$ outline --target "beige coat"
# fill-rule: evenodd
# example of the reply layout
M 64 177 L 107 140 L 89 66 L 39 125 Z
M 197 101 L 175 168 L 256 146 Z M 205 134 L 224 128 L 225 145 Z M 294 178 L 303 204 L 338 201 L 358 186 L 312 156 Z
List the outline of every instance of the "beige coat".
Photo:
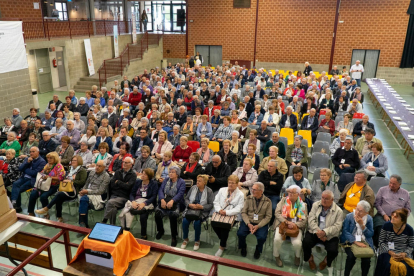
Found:
M 282 213 L 283 207 L 286 203 L 286 201 L 287 197 L 283 197 L 277 205 L 275 212 L 275 218 L 273 226 L 273 230 L 277 230 L 276 229 L 282 222 L 286 220 L 291 221 L 291 218 L 287 219 L 282 216 Z M 307 217 L 301 220 L 297 220 L 296 224 L 299 229 L 303 232 L 307 224 L 308 215 L 307 212 L 306 203 L 304 203 L 305 208 L 304 212 L 306 216 Z
M 158 165 L 157 171 L 155 175 L 155 179 L 158 180 L 159 180 L 159 179 L 161 176 L 163 169 L 163 165 L 162 167 L 163 162 L 160 162 Z M 177 164 L 173 161 L 171 161 L 170 165 L 167 167 L 170 168 L 172 166 L 177 166 Z
M 288 173 L 288 168 L 284 159 L 277 157 L 277 168 L 278 172 L 282 174 L 282 175 L 286 175 L 287 171 Z M 269 161 L 271 158 L 269 155 L 268 157 L 264 158 L 260 164 L 258 171 L 258 175 L 259 174 L 263 171 L 267 170 Z
M 326 218 L 326 227 L 323 229 L 319 229 L 319 216 L 322 211 L 322 206 L 321 201 L 317 201 L 312 205 L 312 209 L 308 217 L 308 231 L 315 235 L 318 230 L 322 230 L 326 233 L 327 239 L 329 240 L 335 237 L 339 237 L 342 228 L 343 218 L 343 212 L 341 208 L 333 202 L 331 207 L 328 211 Z
M 258 223 L 258 227 L 260 228 L 267 225 L 270 221 L 272 217 L 272 204 L 270 199 L 263 195 L 258 207 L 256 209 L 256 202 L 255 198 L 250 194 L 245 201 L 244 206 L 241 213 L 243 221 L 247 226 L 250 222 L 255 224 Z M 255 212 L 258 216 L 258 220 L 253 220 Z

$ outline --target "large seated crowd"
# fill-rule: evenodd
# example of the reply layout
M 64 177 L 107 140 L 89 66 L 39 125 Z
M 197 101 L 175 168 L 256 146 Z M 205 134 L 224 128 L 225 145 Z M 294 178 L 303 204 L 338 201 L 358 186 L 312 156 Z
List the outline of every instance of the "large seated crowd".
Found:
M 91 212 L 104 211 L 102 223 L 119 224 L 126 230 L 130 230 L 134 217 L 138 215 L 142 239 L 147 239 L 147 224 L 150 214 L 155 216 L 157 241 L 165 234 L 163 219 L 170 220 L 171 246 L 177 246 L 178 224 L 182 224 L 183 236 L 181 248 L 188 247 L 190 224 L 195 229 L 194 250 L 200 249 L 200 236 L 203 224 L 211 225 L 220 242 L 216 257 L 224 254 L 231 229 L 237 227 L 238 244 L 242 257 L 247 255 L 246 237 L 251 233 L 258 239 L 253 258 L 259 259 L 267 238 L 273 239 L 273 253 L 277 267 L 284 266 L 279 252 L 284 240 L 290 240 L 294 253 L 294 264 L 300 266 L 301 251 L 311 270 L 317 269 L 311 250 L 318 244 L 323 244 L 328 256 L 318 265 L 319 270 L 333 271 L 332 264 L 338 254 L 338 244 L 342 245 L 346 254 L 345 276 L 349 276 L 357 258 L 361 258 L 362 275 L 368 275 L 371 256 L 378 256 L 374 275 L 390 275 L 390 270 L 404 267 L 407 275 L 413 275 L 414 230 L 406 221 L 411 210 L 409 193 L 401 187 L 402 177 L 391 174 L 388 182 L 375 193 L 368 183 L 385 176 L 388 168 L 387 153 L 379 139 L 375 137 L 375 125 L 363 111 L 364 96 L 360 89 L 362 66 L 357 62 L 351 69 L 349 75 L 345 67 L 341 72 L 335 67 L 328 73 L 315 74 L 307 62 L 303 71 L 282 73 L 277 70 L 251 69 L 227 63 L 216 67 L 203 67 L 198 64 L 170 64 L 161 70 L 152 69 L 130 79 L 126 75 L 121 82 L 115 81 L 110 88 L 94 86 L 81 97 L 71 90 L 62 102 L 56 94 L 43 112 L 32 108 L 28 116 L 23 119 L 17 107 L 10 118 L 5 118 L 0 137 L 0 169 L 12 203 L 17 212 L 22 212 L 21 193 L 28 193 L 27 215 L 48 218 L 55 205 L 57 221 L 63 222 L 62 211 L 65 202 L 77 200 L 79 204 L 79 226 L 89 227 L 88 216 Z M 308 181 L 308 172 L 313 173 L 313 181 Z M 38 198 L 42 208 L 35 209 Z

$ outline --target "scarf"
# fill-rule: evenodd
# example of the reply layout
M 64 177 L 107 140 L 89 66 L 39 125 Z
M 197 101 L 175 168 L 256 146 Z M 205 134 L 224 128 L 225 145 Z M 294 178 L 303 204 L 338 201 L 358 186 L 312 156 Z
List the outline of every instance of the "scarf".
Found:
M 192 173 L 194 170 L 197 164 L 197 162 L 195 162 L 190 168 L 190 163 L 187 163 L 186 170 L 188 172 Z
M 303 180 L 303 175 L 301 179 L 297 181 L 294 176 L 293 178 L 292 176 L 292 178 L 296 185 L 300 187 L 301 188 L 303 188 L 302 182 Z
M 73 166 L 70 166 L 70 170 L 67 175 L 66 177 L 71 180 L 73 180 L 73 177 L 72 176 L 78 172 L 80 170 L 81 166 L 77 166 L 74 170 Z
M 164 143 L 162 143 L 158 142 L 158 144 L 157 153 L 160 154 L 161 152 L 162 147 Z
M 170 178 L 168 178 L 168 180 L 166 184 L 164 189 L 164 193 L 165 197 L 168 196 L 174 197 L 177 193 L 177 181 L 173 183 L 172 182 Z
M 231 151 L 237 155 L 239 150 L 238 147 L 238 142 L 237 140 L 233 146 L 233 142 L 232 140 L 230 145 L 231 147 Z
M 390 272 L 390 276 L 403 276 L 407 275 L 407 269 L 405 265 L 401 262 L 397 261 L 392 258 L 390 258 L 390 265 L 391 263 Z M 411 267 L 414 268 L 414 260 L 411 259 L 407 257 L 405 259 L 404 257 L 404 262 Z
M 202 148 L 199 148 L 198 152 L 202 158 L 203 163 L 205 163 L 209 162 L 210 155 L 210 151 L 208 147 L 206 151 L 206 152 L 203 153 L 202 150 Z
M 282 208 L 282 216 L 285 218 L 293 218 L 297 217 L 300 219 L 305 218 L 305 214 L 304 212 L 305 208 L 305 204 L 300 197 L 299 195 L 298 198 L 294 203 L 292 207 L 292 202 L 291 202 L 289 197 L 286 197 L 286 201 Z
M 228 194 L 226 200 L 225 198 L 225 202 L 226 206 L 223 209 L 227 208 L 230 204 L 231 202 L 234 198 L 236 194 L 236 190 L 234 190 L 231 194 L 228 190 Z
M 105 153 L 105 154 L 103 157 L 101 153 L 100 152 L 97 156 L 96 160 L 95 158 L 95 163 L 96 163 L 101 160 L 103 160 L 107 158 L 107 154 L 109 153 Z
M 164 160 L 162 163 L 163 168 L 164 167 L 168 167 L 171 163 L 173 161 L 170 160 L 166 162 Z
M 353 235 L 356 236 L 354 235 L 359 235 L 361 236 L 361 240 L 365 241 L 365 237 L 362 229 L 360 225 L 356 221 L 354 216 L 354 218 L 356 224 L 356 228 L 354 228 Z M 363 225 L 366 225 L 367 221 L 367 216 L 369 215 L 365 215 L 362 219 L 363 221 Z
M 200 201 L 200 205 L 205 206 L 207 203 L 207 187 L 205 187 L 202 193 Z M 199 191 L 198 187 L 192 189 L 189 199 L 190 199 L 190 204 L 194 202 L 196 198 L 197 194 Z
M 14 142 L 15 141 L 10 141 L 6 140 L 6 142 L 7 146 L 11 146 Z

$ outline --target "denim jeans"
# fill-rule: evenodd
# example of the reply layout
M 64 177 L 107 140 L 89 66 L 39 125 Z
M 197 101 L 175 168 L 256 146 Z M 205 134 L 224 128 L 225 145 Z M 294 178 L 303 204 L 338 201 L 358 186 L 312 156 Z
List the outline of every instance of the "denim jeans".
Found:
M 79 203 L 79 224 L 83 222 L 88 228 L 88 210 L 93 208 L 93 205 L 89 203 L 89 197 L 86 195 L 84 195 L 80 198 Z
M 256 250 L 257 250 L 261 253 L 263 249 L 263 246 L 266 241 L 266 240 L 268 233 L 268 225 L 266 225 L 256 230 L 257 231 L 253 234 L 255 235 L 257 239 L 257 243 Z M 248 226 L 246 225 L 244 221 L 242 221 L 240 225 L 240 227 L 237 233 L 239 240 L 239 248 L 242 249 L 247 247 L 246 242 L 246 236 L 250 234 L 250 230 Z
M 201 229 L 202 220 L 197 220 L 193 221 L 193 224 L 195 232 L 195 242 L 200 241 Z M 183 239 L 188 239 L 189 227 L 192 221 L 190 221 L 185 218 L 184 218 L 182 223 L 183 235 Z
M 343 169 L 339 168 L 339 166 L 335 166 L 335 170 L 338 174 L 340 177 L 342 174 L 343 173 L 353 173 L 355 172 L 355 168 L 351 167 L 346 167 Z
M 31 179 L 29 178 L 22 177 L 13 183 L 11 198 L 11 201 L 16 201 L 16 206 L 19 207 L 21 206 L 21 194 L 29 189 L 33 188 L 32 184 L 31 183 Z
M 267 197 L 271 200 L 272 204 L 272 218 L 270 222 L 269 221 L 269 225 L 273 225 L 273 223 L 275 216 L 275 210 L 280 200 L 280 196 L 272 195 L 266 195 L 266 197 Z
M 55 186 L 50 186 L 50 188 L 48 191 L 32 190 L 31 194 L 30 195 L 28 207 L 28 213 L 34 213 L 34 209 L 36 204 L 37 199 L 40 197 L 40 201 L 42 205 L 42 207 L 46 207 L 48 204 L 49 203 L 48 198 L 57 192 L 59 187 L 58 185 L 53 185 Z

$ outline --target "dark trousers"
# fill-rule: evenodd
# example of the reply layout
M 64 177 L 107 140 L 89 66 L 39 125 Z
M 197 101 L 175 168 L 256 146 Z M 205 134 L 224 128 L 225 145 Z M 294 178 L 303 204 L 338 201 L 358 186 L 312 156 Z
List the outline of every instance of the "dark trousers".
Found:
M 225 248 L 227 245 L 227 241 L 229 236 L 230 230 L 231 229 L 226 229 L 218 227 L 212 227 L 214 231 L 217 235 L 220 241 L 220 246 Z
M 58 192 L 55 196 L 50 202 L 47 206 L 48 209 L 51 209 L 55 204 L 56 206 L 56 217 L 62 217 L 62 206 L 64 202 L 75 198 L 69 196 L 63 192 Z M 74 196 L 74 192 L 70 193 L 67 194 Z
M 374 276 L 389 276 L 390 274 L 390 266 L 391 268 L 390 261 L 390 257 L 391 257 L 388 253 L 384 253 L 380 255 L 379 256 L 377 262 L 376 268 L 375 269 Z M 407 275 L 414 275 L 414 269 L 408 265 L 407 264 L 405 261 L 402 261 L 402 262 L 405 266 L 407 270 L 406 276 Z
M 147 227 L 148 221 L 149 211 L 147 211 L 143 213 L 139 214 L 137 209 L 131 209 L 130 212 L 133 215 L 138 215 L 140 216 L 141 232 L 141 236 L 146 236 L 147 234 Z
M 11 201 L 16 201 L 16 206 L 19 207 L 21 206 L 21 194 L 29 189 L 33 188 L 32 184 L 31 183 L 31 179 L 29 178 L 22 177 L 15 182 L 13 184 L 11 195 Z
M 256 250 L 257 250 L 261 253 L 263 249 L 263 246 L 266 241 L 267 236 L 268 232 L 268 225 L 266 225 L 256 230 L 257 231 L 253 234 L 255 235 L 257 239 L 257 243 Z M 239 248 L 242 249 L 247 247 L 246 242 L 246 236 L 250 234 L 250 230 L 248 226 L 242 221 L 240 225 L 240 227 L 237 233 L 239 240 Z
M 327 252 L 327 267 L 331 267 L 332 262 L 334 261 L 338 254 L 338 247 L 339 241 L 338 237 L 331 238 L 331 239 L 324 242 L 319 239 L 316 234 L 311 234 L 310 232 L 306 232 L 306 234 L 302 242 L 302 245 L 304 253 L 304 261 L 308 261 L 310 257 L 312 252 L 312 248 L 316 246 L 319 243 L 324 245 Z
M 158 232 L 164 232 L 163 219 L 163 217 L 168 215 L 170 223 L 171 235 L 173 239 L 177 239 L 176 238 L 178 234 L 178 228 L 177 230 L 178 222 L 177 224 L 178 219 L 179 213 L 178 213 L 174 211 L 167 211 L 161 212 L 157 210 L 155 214 L 155 220 Z
M 287 166 L 288 168 L 288 172 L 290 168 L 291 165 L 292 167 L 292 163 L 288 161 L 286 161 Z M 305 163 L 301 163 L 301 166 L 306 166 L 304 167 L 308 168 L 308 165 L 306 161 Z M 296 161 L 295 163 L 297 163 Z
M 344 173 L 353 173 L 355 172 L 355 168 L 351 167 L 347 167 L 342 169 L 340 168 L 338 167 L 340 166 L 335 166 L 335 170 L 338 174 L 340 176 Z
M 273 225 L 273 222 L 275 218 L 275 210 L 280 200 L 280 196 L 274 195 L 266 195 L 266 197 L 267 197 L 271 200 L 272 204 L 272 217 L 270 223 L 269 221 L 269 225 Z
M 349 276 L 352 269 L 355 264 L 357 258 L 354 255 L 350 247 L 346 247 L 345 250 L 347 257 L 345 267 L 345 271 L 344 276 Z M 368 275 L 368 274 L 370 267 L 370 258 L 361 258 L 361 275 Z
M 48 200 L 49 196 L 51 196 L 56 193 L 59 187 L 60 186 L 54 185 L 56 186 L 50 186 L 50 187 L 49 191 L 45 191 L 33 190 L 32 191 L 30 195 L 28 207 L 28 213 L 34 213 L 34 209 L 36 204 L 37 199 L 40 197 L 40 201 L 42 205 L 42 207 L 46 207 L 47 206 L 49 202 Z

